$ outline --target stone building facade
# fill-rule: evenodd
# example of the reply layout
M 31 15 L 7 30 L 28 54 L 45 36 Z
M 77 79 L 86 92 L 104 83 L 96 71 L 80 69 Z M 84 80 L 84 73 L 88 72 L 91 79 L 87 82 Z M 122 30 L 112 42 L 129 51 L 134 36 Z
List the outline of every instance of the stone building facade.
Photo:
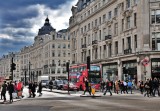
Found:
M 34 42 L 33 45 L 22 48 L 20 53 L 21 61 L 21 70 L 22 80 L 24 80 L 26 76 L 26 80 L 37 81 L 38 81 L 38 76 L 49 76 L 49 79 L 58 79 L 67 78 L 65 63 L 66 65 L 66 62 L 70 61 L 70 47 L 69 36 L 67 30 L 68 29 L 61 30 L 57 32 L 56 31 L 50 24 L 48 18 L 46 18 L 44 25 L 41 29 L 39 29 L 38 35 L 34 38 Z
M 13 57 L 13 63 L 17 64 L 16 65 L 16 70 L 13 71 L 13 81 L 17 81 L 21 80 L 20 69 L 20 59 L 19 52 L 13 52 L 6 55 L 2 55 L 4 56 L 0 58 L 0 77 L 4 77 L 7 81 L 8 80 L 11 78 L 11 64 L 12 62 L 11 61 Z
M 136 82 L 140 80 L 145 80 L 151 77 L 160 77 L 160 39 L 160 0 L 78 0 L 77 4 L 72 7 L 72 15 L 69 21 L 69 31 L 71 39 L 71 56 L 72 64 L 86 63 L 87 56 L 91 56 L 91 63 L 96 64 L 100 64 L 102 68 L 102 76 L 104 80 L 107 78 L 111 80 L 117 79 L 122 80 L 135 79 Z

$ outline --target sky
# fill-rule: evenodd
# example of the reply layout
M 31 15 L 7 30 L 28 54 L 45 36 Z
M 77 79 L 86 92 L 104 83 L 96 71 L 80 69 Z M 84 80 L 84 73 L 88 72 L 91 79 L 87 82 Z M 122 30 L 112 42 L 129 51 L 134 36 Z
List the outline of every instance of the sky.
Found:
M 56 31 L 67 28 L 69 25 L 69 19 L 71 15 L 71 7 L 76 4 L 78 0 L 2 0 L 0 4 L 0 57 L 9 53 L 10 52 L 16 52 L 21 51 L 19 50 L 25 46 L 27 46 L 32 45 L 34 41 L 34 37 L 38 34 L 38 30 L 44 25 L 45 20 L 48 14 L 48 17 L 52 26 L 52 27 L 56 29 Z

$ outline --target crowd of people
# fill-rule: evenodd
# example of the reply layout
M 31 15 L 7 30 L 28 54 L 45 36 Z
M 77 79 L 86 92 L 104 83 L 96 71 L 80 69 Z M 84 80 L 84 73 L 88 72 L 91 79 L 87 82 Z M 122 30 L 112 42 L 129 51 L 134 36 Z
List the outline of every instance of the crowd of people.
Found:
M 11 81 L 7 83 L 5 80 L 3 84 L 2 83 L 1 92 L 1 99 L 5 100 L 2 102 L 6 102 L 6 95 L 7 91 L 8 91 L 10 99 L 10 103 L 14 102 L 13 101 L 13 95 L 15 95 L 16 93 L 17 98 L 23 97 L 22 93 L 23 89 L 23 83 L 20 81 L 16 82 L 15 80 L 15 82 Z
M 133 89 L 136 90 L 140 90 L 141 94 L 144 94 L 145 97 L 147 95 L 148 98 L 150 96 L 155 97 L 157 93 L 159 97 L 160 95 L 160 90 L 159 88 L 160 84 L 160 80 L 156 78 L 152 79 L 151 77 L 151 79 L 147 79 L 145 82 L 145 84 L 143 81 L 139 81 L 137 85 L 136 86 L 134 79 L 132 82 L 131 80 L 125 81 L 116 80 L 115 82 L 111 81 L 107 79 L 106 79 L 105 83 L 103 80 L 101 83 L 101 92 L 105 92 L 104 93 L 105 96 L 107 92 L 109 92 L 111 97 L 112 95 L 112 90 L 115 93 L 119 94 L 120 92 L 121 94 L 125 93 L 123 94 L 127 93 L 128 95 L 129 91 L 132 95 Z
M 1 87 L 1 101 L 3 98 L 4 102 L 3 100 L 4 104 L 6 101 L 6 94 L 8 91 L 9 97 L 9 102 L 11 103 L 13 102 L 13 98 L 15 98 L 19 99 L 24 97 L 23 94 L 23 89 L 24 87 L 22 82 L 21 81 L 15 82 L 17 81 L 13 81 L 7 82 L 5 80 Z M 37 93 L 39 93 L 39 96 L 43 95 L 42 94 L 42 84 L 40 81 L 39 84 L 38 84 L 35 82 L 29 82 L 28 86 L 29 98 L 33 97 L 33 98 L 37 95 L 35 94 L 36 90 L 36 89 L 38 85 Z

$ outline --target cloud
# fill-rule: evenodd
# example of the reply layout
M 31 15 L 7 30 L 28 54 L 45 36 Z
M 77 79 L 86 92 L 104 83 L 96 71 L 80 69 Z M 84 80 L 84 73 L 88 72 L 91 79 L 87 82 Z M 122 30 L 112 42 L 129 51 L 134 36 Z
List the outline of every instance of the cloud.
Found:
M 11 50 L 14 51 L 18 51 L 26 45 L 30 45 L 33 44 L 34 38 L 38 33 L 38 31 L 44 24 L 46 18 L 48 14 L 48 16 L 51 24 L 57 31 L 68 27 L 69 25 L 69 19 L 71 15 L 71 7 L 76 4 L 77 0 L 66 0 L 60 0 L 56 1 L 46 0 L 32 0 L 28 1 L 24 0 L 17 0 L 16 3 L 11 0 L 8 0 L 11 2 L 5 2 L 1 3 L 0 12 L 0 49 L 1 53 L 0 56 L 7 51 L 10 52 Z M 6 11 L 2 11 L 3 8 Z

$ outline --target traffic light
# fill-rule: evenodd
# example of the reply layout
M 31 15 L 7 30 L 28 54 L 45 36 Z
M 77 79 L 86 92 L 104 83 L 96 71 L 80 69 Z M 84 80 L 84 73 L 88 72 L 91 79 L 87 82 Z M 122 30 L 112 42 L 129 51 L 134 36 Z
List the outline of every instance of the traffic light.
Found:
M 9 66 L 11 67 L 11 72 L 14 70 L 16 70 L 16 65 L 17 64 L 13 63 Z
M 11 65 L 13 66 L 13 70 L 16 70 L 16 64 L 14 63 Z
M 87 56 L 87 69 L 90 69 L 90 56 Z

